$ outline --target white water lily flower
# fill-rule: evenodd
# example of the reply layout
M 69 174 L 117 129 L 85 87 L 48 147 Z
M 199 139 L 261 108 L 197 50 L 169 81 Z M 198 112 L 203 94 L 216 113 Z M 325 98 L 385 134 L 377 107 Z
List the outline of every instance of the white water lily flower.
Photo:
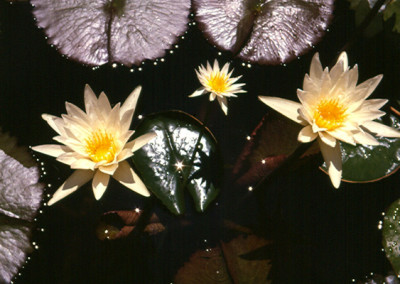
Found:
M 366 100 L 371 94 L 382 79 L 382 75 L 375 76 L 358 85 L 358 68 L 356 64 L 351 70 L 348 66 L 347 54 L 343 51 L 334 67 L 330 71 L 327 67 L 323 70 L 318 53 L 315 54 L 311 62 L 310 73 L 305 75 L 303 86 L 303 90 L 298 89 L 297 93 L 300 103 L 280 98 L 259 96 L 260 100 L 272 108 L 305 127 L 299 133 L 298 138 L 300 142 L 307 143 L 317 139 L 324 159 L 327 166 L 330 178 L 334 187 L 339 188 L 342 174 L 342 164 L 339 140 L 351 144 L 378 145 L 378 142 L 370 133 L 380 136 L 391 137 L 400 137 L 400 132 L 383 124 L 373 121 L 386 113 L 379 110 L 388 100 L 382 99 L 374 99 Z
M 209 100 L 214 101 L 216 97 L 220 105 L 226 116 L 228 111 L 227 101 L 227 97 L 237 97 L 234 93 L 245 93 L 246 91 L 240 88 L 245 85 L 244 83 L 234 84 L 235 82 L 239 80 L 242 76 L 231 78 L 233 70 L 228 73 L 229 69 L 229 63 L 226 63 L 220 71 L 218 63 L 216 59 L 212 68 L 208 61 L 207 64 L 207 68 L 200 64 L 199 70 L 195 70 L 198 78 L 200 82 L 203 86 L 197 90 L 192 94 L 188 97 L 194 97 L 202 95 L 206 92 L 210 92 Z
M 111 176 L 125 186 L 134 191 L 144 196 L 151 195 L 148 190 L 126 160 L 131 157 L 133 153 L 155 137 L 156 133 L 149 133 L 141 136 L 132 141 L 128 142 L 134 131 L 129 130 L 138 98 L 141 90 L 140 85 L 131 93 L 122 106 L 118 103 L 112 109 L 106 95 L 102 93 L 97 97 L 88 85 L 85 85 L 84 97 L 86 113 L 73 104 L 66 102 L 67 114 L 63 114 L 61 118 L 46 114 L 41 115 L 59 135 L 52 139 L 65 145 L 44 145 L 32 147 L 33 150 L 55 157 L 61 162 L 76 170 L 61 186 L 54 194 L 47 205 L 51 205 L 70 194 L 92 179 L 92 189 L 97 200 L 101 198 L 107 187 Z

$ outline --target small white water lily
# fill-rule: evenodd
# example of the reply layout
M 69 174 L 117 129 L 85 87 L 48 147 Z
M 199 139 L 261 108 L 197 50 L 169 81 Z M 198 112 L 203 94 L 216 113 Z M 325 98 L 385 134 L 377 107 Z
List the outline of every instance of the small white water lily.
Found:
M 199 96 L 207 92 L 210 92 L 209 101 L 214 101 L 216 97 L 220 105 L 226 116 L 228 112 L 227 97 L 237 97 L 234 93 L 245 93 L 246 91 L 240 88 L 246 84 L 243 83 L 235 84 L 242 76 L 231 78 L 233 70 L 229 72 L 229 63 L 226 63 L 220 71 L 220 67 L 216 59 L 212 68 L 208 61 L 207 64 L 207 68 L 200 64 L 199 70 L 195 70 L 198 78 L 200 82 L 203 86 L 197 90 L 192 94 L 188 97 L 194 97 Z
M 298 123 L 304 125 L 298 135 L 298 141 L 307 143 L 317 139 L 333 185 L 336 189 L 340 186 L 342 171 L 342 164 L 339 140 L 351 144 L 378 145 L 378 142 L 370 133 L 380 136 L 391 137 L 400 137 L 400 132 L 395 129 L 373 121 L 386 113 L 379 110 L 388 100 L 382 99 L 374 99 L 366 100 L 371 94 L 382 79 L 382 75 L 375 76 L 358 85 L 358 67 L 349 68 L 347 54 L 343 51 L 334 67 L 330 71 L 327 67 L 323 70 L 318 53 L 315 54 L 311 62 L 310 73 L 305 75 L 303 86 L 303 90 L 298 89 L 297 93 L 300 103 L 280 98 L 259 96 L 260 100 L 272 108 Z
M 92 189 L 97 200 L 101 198 L 107 187 L 111 176 L 128 188 L 144 196 L 151 195 L 148 190 L 126 160 L 131 157 L 133 153 L 155 137 L 156 133 L 149 133 L 141 136 L 132 141 L 128 142 L 134 131 L 129 130 L 138 98 L 141 90 L 140 85 L 131 93 L 122 106 L 118 103 L 112 109 L 106 95 L 102 92 L 98 99 L 90 87 L 86 84 L 84 94 L 86 113 L 73 104 L 66 102 L 67 114 L 63 114 L 61 118 L 43 113 L 42 118 L 60 135 L 52 138 L 63 145 L 44 145 L 32 147 L 33 150 L 55 157 L 59 161 L 68 165 L 76 170 L 61 186 L 54 194 L 47 205 L 51 205 L 70 194 L 92 179 Z

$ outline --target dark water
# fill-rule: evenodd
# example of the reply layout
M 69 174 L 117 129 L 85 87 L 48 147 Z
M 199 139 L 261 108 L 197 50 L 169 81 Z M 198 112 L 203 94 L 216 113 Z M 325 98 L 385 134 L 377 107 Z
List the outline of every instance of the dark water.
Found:
M 230 191 L 229 187 L 225 188 L 217 202 L 204 214 L 195 213 L 192 204 L 188 201 L 188 213 L 183 217 L 174 217 L 158 202 L 154 208 L 168 230 L 154 236 L 136 235 L 117 241 L 100 241 L 94 233 L 102 212 L 140 207 L 145 206 L 145 200 L 112 182 L 100 202 L 95 202 L 91 190 L 81 189 L 66 199 L 50 208 L 44 208 L 37 225 L 45 232 L 35 232 L 33 237 L 39 246 L 15 283 L 171 283 L 176 272 L 195 250 L 215 246 L 220 239 L 230 239 L 222 228 L 222 220 L 229 219 L 253 229 L 274 242 L 269 255 L 272 260 L 272 271 L 270 277 L 275 283 L 350 283 L 352 279 L 361 280 L 372 273 L 386 275 L 392 269 L 381 249 L 381 232 L 377 227 L 385 208 L 400 196 L 398 173 L 374 184 L 343 184 L 338 191 L 330 186 L 328 178 L 311 163 L 289 176 L 283 176 L 270 183 L 263 200 L 257 200 L 248 193 Z M 196 27 L 191 27 L 177 48 L 155 67 L 152 62 L 145 62 L 141 71 L 124 67 L 103 66 L 96 70 L 66 59 L 46 43 L 44 33 L 36 27 L 28 3 L 9 3 L 2 0 L 0 7 L 0 126 L 18 139 L 21 145 L 49 144 L 55 133 L 41 118 L 42 112 L 58 115 L 65 112 L 65 100 L 83 107 L 83 87 L 88 83 L 97 94 L 104 90 L 112 103 L 122 101 L 139 84 L 143 89 L 136 114 L 147 114 L 164 110 L 179 109 L 201 118 L 205 100 L 187 98 L 199 85 L 193 69 L 217 57 L 221 62 L 231 60 L 229 54 L 218 55 L 218 50 L 208 44 Z M 242 74 L 248 93 L 230 101 L 228 119 L 217 108 L 207 124 L 220 144 L 227 170 L 234 164 L 249 135 L 267 111 L 267 107 L 257 100 L 258 95 L 278 96 L 295 99 L 296 89 L 300 88 L 314 52 L 312 51 L 285 66 L 259 66 L 243 67 L 240 60 L 232 60 L 237 74 Z M 349 64 L 359 64 L 360 82 L 383 72 L 385 77 L 373 96 L 394 99 L 400 97 L 400 43 L 399 36 L 386 29 L 372 38 L 359 38 L 348 51 Z M 316 47 L 325 66 L 333 62 L 338 52 L 355 32 L 354 17 L 346 1 L 337 1 L 334 19 L 327 34 Z M 68 168 L 41 155 L 47 174 L 43 180 L 53 186 L 45 193 L 52 193 L 71 172 Z

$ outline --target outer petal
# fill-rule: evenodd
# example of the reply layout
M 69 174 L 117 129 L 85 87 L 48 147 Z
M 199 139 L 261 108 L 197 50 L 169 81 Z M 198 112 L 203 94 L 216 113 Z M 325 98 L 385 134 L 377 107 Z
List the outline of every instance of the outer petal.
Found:
M 39 152 L 53 157 L 57 157 L 63 154 L 71 151 L 67 146 L 61 145 L 51 144 L 47 144 L 49 145 L 44 145 L 36 146 L 32 147 L 33 150 Z
M 383 75 L 378 75 L 374 77 L 367 80 L 360 84 L 356 87 L 356 90 L 360 92 L 358 98 L 360 100 L 364 100 L 370 96 L 372 92 L 376 89 L 377 86 L 380 82 L 383 77 Z
M 142 135 L 130 142 L 129 142 L 125 145 L 125 149 L 131 149 L 133 153 L 134 152 L 136 151 L 146 144 L 157 136 L 158 135 L 154 132 L 150 132 L 152 133 L 147 133 L 143 135 Z
M 141 86 L 137 86 L 128 97 L 123 104 L 120 109 L 121 119 L 126 112 L 133 111 L 132 115 L 134 113 L 137 103 L 139 97 L 141 92 L 142 88 Z
M 312 59 L 310 69 L 310 77 L 313 78 L 318 78 L 318 79 L 322 77 L 323 70 L 319 57 L 319 53 L 315 53 L 315 54 Z
M 273 109 L 288 117 L 289 118 L 298 123 L 304 125 L 305 123 L 301 118 L 298 111 L 300 109 L 302 105 L 299 103 L 292 101 L 276 97 L 261 96 L 257 97 L 264 103 Z
M 212 92 L 211 94 L 210 92 L 209 101 L 214 101 L 217 96 L 216 94 Z
M 91 160 L 85 158 L 81 158 L 76 160 L 70 165 L 72 169 L 87 169 L 94 170 L 96 163 Z
M 53 195 L 53 196 L 48 203 L 49 206 L 52 205 L 67 196 L 75 191 L 80 187 L 86 183 L 91 179 L 92 179 L 94 172 L 89 170 L 76 170 L 61 186 Z
M 85 85 L 84 93 L 85 109 L 88 116 L 91 116 L 92 110 L 93 112 L 96 108 L 97 103 L 97 99 L 95 94 L 88 84 Z
M 147 197 L 150 196 L 150 192 L 148 191 L 146 187 L 143 183 L 130 166 L 128 162 L 124 161 L 118 164 L 120 165 L 112 177 L 128 188 L 137 193 Z
M 328 168 L 328 173 L 330 177 L 332 183 L 335 188 L 339 188 L 341 180 L 342 174 L 342 161 L 340 148 L 340 144 L 338 142 L 335 147 L 331 147 L 327 145 L 319 139 L 318 140 L 320 147 L 321 152 L 323 156 L 325 162 Z
M 318 135 L 317 133 L 313 132 L 312 127 L 309 125 L 308 125 L 301 129 L 298 135 L 298 141 L 299 141 L 303 143 L 308 143 L 316 139 Z
M 47 114 L 42 114 L 42 119 L 43 119 L 48 123 L 50 127 L 54 130 L 60 135 L 65 135 L 64 126 L 63 120 L 59 117 Z
M 104 92 L 100 92 L 102 93 L 100 94 L 97 102 L 98 106 L 98 110 L 103 113 L 109 113 L 111 110 L 111 106 L 109 101 L 105 93 Z
M 371 145 L 375 146 L 379 145 L 379 142 L 371 135 L 365 132 L 361 132 L 361 131 L 354 135 L 354 139 L 357 143 L 365 145 Z
M 374 121 L 371 121 L 364 123 L 362 126 L 366 128 L 368 130 L 374 133 L 379 136 L 388 137 L 400 138 L 400 132 L 397 130 L 393 128 Z
M 322 131 L 323 132 L 319 131 L 321 132 L 318 132 L 320 140 L 327 145 L 331 147 L 335 147 L 338 144 L 339 144 L 334 137 L 327 133 Z
M 97 170 L 95 174 L 94 175 L 92 185 L 93 192 L 96 199 L 97 200 L 99 200 L 101 198 L 105 191 L 108 185 L 109 181 L 110 175 L 104 173 L 98 170 Z
M 113 175 L 117 168 L 118 168 L 119 164 L 120 163 L 112 163 L 114 164 L 107 165 L 103 165 L 99 167 L 99 171 L 100 171 L 108 175 Z
M 217 97 L 218 102 L 220 105 L 222 109 L 226 116 L 227 114 L 228 116 L 228 112 L 227 99 L 226 97 Z
M 329 135 L 330 135 L 335 138 L 344 142 L 354 145 L 356 144 L 353 136 L 354 134 L 349 131 L 347 131 L 343 129 L 336 129 L 332 131 L 329 131 Z
M 197 89 L 195 92 L 188 96 L 190 97 L 194 97 L 199 96 L 203 94 L 205 90 L 202 86 L 201 88 Z

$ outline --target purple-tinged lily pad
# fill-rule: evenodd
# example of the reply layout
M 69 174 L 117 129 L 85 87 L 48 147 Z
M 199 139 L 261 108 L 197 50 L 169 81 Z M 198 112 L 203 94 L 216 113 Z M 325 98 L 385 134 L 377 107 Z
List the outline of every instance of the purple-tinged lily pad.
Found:
M 28 168 L 22 165 L 20 162 L 9 156 L 0 149 L 0 283 L 9 283 L 18 271 L 25 261 L 26 254 L 32 251 L 30 239 L 30 235 L 32 227 L 32 222 L 41 203 L 43 191 L 43 185 L 39 183 L 39 170 L 36 166 Z
M 241 59 L 261 64 L 277 64 L 289 61 L 304 53 L 314 45 L 323 35 L 330 21 L 333 11 L 333 0 L 228 0 L 193 0 L 196 16 L 196 20 L 209 41 L 221 49 L 230 51 Z
M 77 0 L 60 1 L 56 0 L 31 0 L 34 7 L 33 13 L 37 20 L 38 26 L 44 28 L 50 43 L 56 46 L 61 53 L 73 59 L 88 65 L 101 65 L 108 62 L 120 63 L 129 66 L 138 65 L 147 58 L 151 60 L 165 55 L 165 50 L 170 48 L 177 40 L 180 35 L 184 33 L 187 28 L 190 0 L 99 0 L 95 1 Z

